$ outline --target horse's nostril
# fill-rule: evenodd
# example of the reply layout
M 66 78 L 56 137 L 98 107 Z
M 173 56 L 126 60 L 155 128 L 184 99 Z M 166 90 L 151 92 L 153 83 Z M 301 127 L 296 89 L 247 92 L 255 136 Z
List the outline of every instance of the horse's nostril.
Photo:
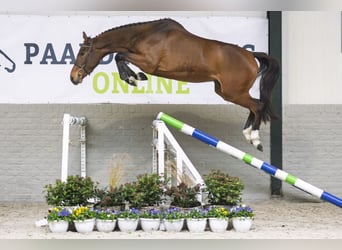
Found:
M 75 85 L 77 85 L 79 82 L 75 80 L 71 75 L 70 78 L 71 82 Z

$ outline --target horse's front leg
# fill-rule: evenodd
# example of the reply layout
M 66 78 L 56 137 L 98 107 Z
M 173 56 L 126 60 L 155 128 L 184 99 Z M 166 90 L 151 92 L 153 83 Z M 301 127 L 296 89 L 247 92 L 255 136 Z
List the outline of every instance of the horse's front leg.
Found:
M 121 79 L 125 81 L 129 84 L 133 86 L 137 86 L 137 80 L 147 80 L 147 79 L 146 75 L 140 72 L 137 74 L 130 68 L 128 66 L 123 53 L 117 53 L 117 56 L 116 54 L 115 59 L 119 73 Z
M 129 84 L 135 86 L 137 86 L 136 82 L 137 78 L 136 74 L 129 68 L 122 53 L 117 53 L 117 55 L 115 57 L 116 65 L 117 63 L 117 68 L 119 72 L 120 78 L 125 81 Z

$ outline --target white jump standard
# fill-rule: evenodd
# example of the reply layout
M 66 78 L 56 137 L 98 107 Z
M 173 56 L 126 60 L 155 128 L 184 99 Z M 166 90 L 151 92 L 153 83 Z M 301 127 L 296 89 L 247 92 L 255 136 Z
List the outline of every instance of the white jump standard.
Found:
M 69 138 L 70 130 L 70 126 L 79 126 L 80 128 L 80 136 L 81 160 L 81 177 L 86 177 L 86 130 L 87 122 L 88 122 L 86 117 L 76 117 L 72 116 L 69 114 L 64 114 L 63 119 L 63 134 L 62 153 L 61 176 L 61 181 L 66 182 L 68 174 L 69 149 L 70 140 Z
M 342 208 L 342 199 L 333 195 L 302 180 L 275 167 L 252 156 L 246 153 L 223 142 L 216 138 L 209 135 L 204 132 L 190 126 L 162 112 L 160 112 L 157 117 L 157 119 L 161 120 L 167 124 L 186 134 L 195 138 L 209 145 L 214 147 L 219 150 L 232 156 L 243 161 L 248 164 L 256 168 L 260 169 L 269 174 L 277 178 L 288 183 L 297 188 L 321 199 L 329 202 L 337 206 Z

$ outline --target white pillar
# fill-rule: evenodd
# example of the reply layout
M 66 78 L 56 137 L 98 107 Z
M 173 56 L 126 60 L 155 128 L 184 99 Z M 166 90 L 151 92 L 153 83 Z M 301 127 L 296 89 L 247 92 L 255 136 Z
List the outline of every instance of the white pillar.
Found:
M 62 157 L 61 176 L 61 180 L 62 182 L 66 182 L 68 174 L 68 169 L 69 143 L 70 123 L 70 114 L 64 114 L 63 121 L 63 136 L 62 153 Z

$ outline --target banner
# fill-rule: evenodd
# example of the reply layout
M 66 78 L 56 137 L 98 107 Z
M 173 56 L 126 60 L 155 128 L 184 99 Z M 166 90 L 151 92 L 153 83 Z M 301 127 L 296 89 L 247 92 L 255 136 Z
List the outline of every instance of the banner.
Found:
M 139 81 L 137 87 L 129 86 L 119 78 L 113 54 L 106 56 L 92 74 L 84 79 L 82 84 L 75 86 L 70 82 L 70 72 L 81 43 L 83 42 L 82 32 L 86 31 L 87 35 L 93 37 L 111 28 L 127 24 L 159 19 L 164 17 L 140 16 L 44 16 L 11 15 L 0 15 L 1 30 L 0 51 L 0 103 L 123 103 L 142 104 L 146 103 L 161 104 L 222 104 L 227 103 L 214 92 L 214 83 L 196 83 L 182 82 L 154 76 L 148 76 L 148 81 Z M 268 44 L 268 22 L 266 18 L 224 17 L 176 17 L 167 16 L 181 23 L 186 29 L 195 34 L 206 38 L 213 39 L 235 44 L 253 51 L 262 51 L 267 52 Z M 130 64 L 131 68 L 138 73 L 139 69 Z

